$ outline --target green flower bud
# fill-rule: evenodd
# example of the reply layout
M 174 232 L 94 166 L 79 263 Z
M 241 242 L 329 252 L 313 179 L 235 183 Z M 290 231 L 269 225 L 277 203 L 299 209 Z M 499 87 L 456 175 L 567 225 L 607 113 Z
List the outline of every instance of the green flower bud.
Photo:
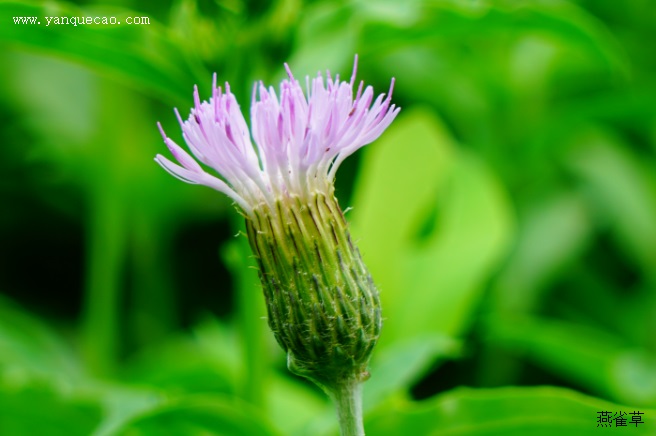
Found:
M 382 325 L 381 310 L 378 292 L 356 246 L 352 242 L 344 216 L 334 196 L 315 193 L 306 201 L 293 197 L 277 201 L 274 210 L 263 204 L 245 219 L 250 245 L 257 259 L 267 307 L 269 325 L 278 342 L 287 353 L 289 369 L 296 374 L 310 379 L 324 387 L 331 388 L 345 379 L 365 380 L 369 377 L 366 369 L 373 349 L 378 339 Z

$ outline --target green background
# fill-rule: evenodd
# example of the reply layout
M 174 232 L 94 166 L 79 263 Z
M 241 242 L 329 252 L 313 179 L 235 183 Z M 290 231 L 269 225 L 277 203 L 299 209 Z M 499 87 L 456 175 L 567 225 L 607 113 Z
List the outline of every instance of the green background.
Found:
M 238 215 L 225 195 L 174 180 L 152 161 L 156 153 L 168 154 L 155 125 L 160 121 L 170 137 L 183 144 L 172 107 L 187 116 L 195 83 L 207 99 L 213 72 L 234 91 L 247 114 L 254 80 L 277 86 L 287 61 L 297 77 L 327 70 L 349 78 L 355 52 L 359 55 L 358 77 L 384 93 L 395 76 L 394 103 L 404 108 L 383 137 L 345 162 L 337 177 L 337 194 L 365 260 L 381 292 L 385 322 L 365 389 L 365 425 L 369 435 L 515 435 L 656 434 L 656 55 L 656 8 L 651 0 L 505 1 L 441 0 L 305 1 L 178 0 L 157 2 L 0 2 L 0 358 L 0 435 L 329 435 L 338 432 L 332 406 L 318 389 L 286 372 L 284 356 L 267 329 L 262 296 Z M 149 16 L 150 25 L 14 25 L 14 16 Z M 626 428 L 597 428 L 600 411 L 626 414 Z M 632 412 L 642 412 L 642 424 L 631 425 Z

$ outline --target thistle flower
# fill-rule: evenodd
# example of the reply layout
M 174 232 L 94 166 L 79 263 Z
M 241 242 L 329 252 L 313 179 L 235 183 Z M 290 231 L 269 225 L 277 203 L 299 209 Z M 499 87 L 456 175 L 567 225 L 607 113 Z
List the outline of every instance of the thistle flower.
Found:
M 247 125 L 229 85 L 218 88 L 214 74 L 212 98 L 201 103 L 197 87 L 194 91 L 195 105 L 186 121 L 176 112 L 186 142 L 194 157 L 187 153 L 160 129 L 166 144 L 179 165 L 160 155 L 155 160 L 172 175 L 188 183 L 206 185 L 230 196 L 243 212 L 250 246 L 257 260 L 268 312 L 268 321 L 276 339 L 287 353 L 289 370 L 314 381 L 337 401 L 341 422 L 343 413 L 358 414 L 359 400 L 353 398 L 361 382 L 368 377 L 366 368 L 382 324 L 378 292 L 350 236 L 347 223 L 334 195 L 334 179 L 340 164 L 355 151 L 378 138 L 394 119 L 400 109 L 391 104 L 393 79 L 388 93 L 379 95 L 375 100 L 373 88 L 360 82 L 354 96 L 357 61 L 356 56 L 351 80 L 347 82 L 332 77 L 328 71 L 325 82 L 320 72 L 314 79 L 305 78 L 306 93 L 285 63 L 288 79 L 281 81 L 279 97 L 273 87 L 266 88 L 262 82 L 254 84 L 251 108 L 251 133 L 257 148 L 253 147 Z M 216 170 L 221 178 L 208 174 L 196 160 Z M 344 434 L 361 434 L 361 429 L 346 427 L 342 424 Z

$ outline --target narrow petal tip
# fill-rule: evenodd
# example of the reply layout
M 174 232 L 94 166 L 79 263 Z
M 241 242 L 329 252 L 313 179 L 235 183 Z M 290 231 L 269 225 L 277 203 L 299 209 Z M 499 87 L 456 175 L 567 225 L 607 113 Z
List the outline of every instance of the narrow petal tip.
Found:
M 290 80 L 291 81 L 293 82 L 295 80 L 291 70 L 288 64 L 286 63 L 284 63 L 284 67 L 287 73 Z
M 157 125 L 158 129 L 161 135 L 165 142 L 166 142 L 167 136 L 160 122 L 158 120 Z

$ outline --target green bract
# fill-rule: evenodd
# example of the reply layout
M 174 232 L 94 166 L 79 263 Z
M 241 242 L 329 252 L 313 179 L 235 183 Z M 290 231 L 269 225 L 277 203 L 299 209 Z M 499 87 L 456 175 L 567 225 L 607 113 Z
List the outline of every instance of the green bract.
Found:
M 309 378 L 328 390 L 348 379 L 362 381 L 369 377 L 366 368 L 382 326 L 380 303 L 377 290 L 356 246 L 352 242 L 344 216 L 334 196 L 315 193 L 307 202 L 295 197 L 277 201 L 275 210 L 265 205 L 254 210 L 254 217 L 246 217 L 246 224 L 250 245 L 257 258 L 269 317 L 269 324 L 278 342 L 288 354 L 288 368 L 296 374 Z

